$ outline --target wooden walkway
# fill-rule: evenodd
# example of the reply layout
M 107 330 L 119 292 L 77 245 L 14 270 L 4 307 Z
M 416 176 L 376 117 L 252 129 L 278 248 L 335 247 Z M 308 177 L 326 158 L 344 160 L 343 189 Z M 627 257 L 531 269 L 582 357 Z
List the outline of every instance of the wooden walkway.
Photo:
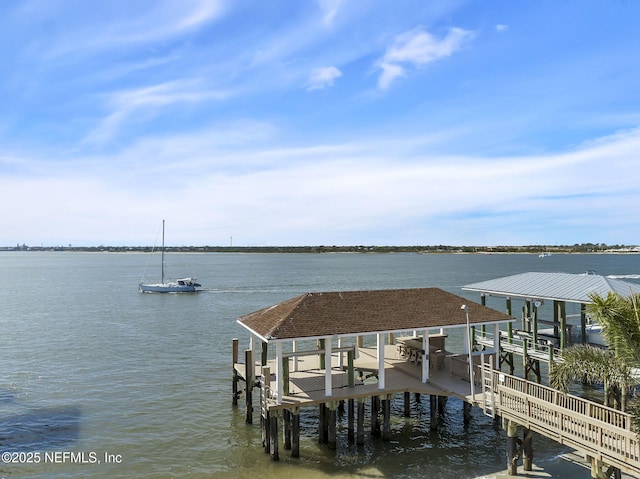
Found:
M 561 350 L 554 345 L 553 341 L 547 339 L 543 336 L 535 337 L 533 334 L 522 331 L 515 331 L 512 337 L 508 337 L 506 332 L 500 331 L 500 350 L 503 352 L 516 354 L 547 363 L 554 361 L 561 361 Z M 481 334 L 476 333 L 475 342 L 484 346 L 493 347 L 494 343 L 493 335 L 489 333 Z
M 633 428 L 630 415 L 598 403 L 564 393 L 554 389 L 491 369 L 485 366 L 485 369 L 477 368 L 477 374 L 482 377 L 485 384 L 489 384 L 480 397 L 482 408 L 490 405 L 503 420 L 509 420 L 570 447 L 600 462 L 640 477 L 640 442 Z

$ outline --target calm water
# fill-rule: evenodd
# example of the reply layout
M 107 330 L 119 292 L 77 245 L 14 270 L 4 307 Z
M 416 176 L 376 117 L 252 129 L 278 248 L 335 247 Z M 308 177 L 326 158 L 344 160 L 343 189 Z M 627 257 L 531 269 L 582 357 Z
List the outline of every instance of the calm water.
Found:
M 195 295 L 138 294 L 137 285 L 146 269 L 150 274 L 156 267 L 147 254 L 1 252 L 0 261 L 0 451 L 24 453 L 19 459 L 41 461 L 36 464 L 0 464 L 0 477 L 264 478 L 311 477 L 353 478 L 390 477 L 466 478 L 493 475 L 504 470 L 506 441 L 501 430 L 493 427 L 492 420 L 475 411 L 471 427 L 463 428 L 460 402 L 450 400 L 439 431 L 430 432 L 428 398 L 414 405 L 411 419 L 400 416 L 401 400 L 395 406 L 391 442 L 368 437 L 365 446 L 348 445 L 343 433 L 335 453 L 317 444 L 314 411 L 304 412 L 300 459 L 293 460 L 281 449 L 281 462 L 272 463 L 261 447 L 259 425 L 245 426 L 243 408 L 231 408 L 231 338 L 241 337 L 241 350 L 247 347 L 248 338 L 234 320 L 239 316 L 308 291 L 346 290 L 436 286 L 477 301 L 477 297 L 459 290 L 465 284 L 527 271 L 555 271 L 581 273 L 589 269 L 608 275 L 639 275 L 640 255 L 556 255 L 541 260 L 537 255 L 303 254 L 171 254 L 167 259 L 170 275 L 196 275 L 207 290 Z M 540 438 L 535 441 L 535 460 L 538 465 L 553 464 L 561 450 L 556 444 Z M 503 303 L 489 304 L 503 311 Z

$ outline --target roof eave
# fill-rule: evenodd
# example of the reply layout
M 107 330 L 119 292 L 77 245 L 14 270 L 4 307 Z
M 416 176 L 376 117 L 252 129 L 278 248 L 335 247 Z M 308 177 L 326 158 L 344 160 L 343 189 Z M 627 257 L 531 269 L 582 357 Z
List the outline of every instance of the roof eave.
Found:
M 526 300 L 549 300 L 583 304 L 589 304 L 593 302 L 590 300 L 586 300 L 570 299 L 558 297 L 553 297 L 537 295 L 512 293 L 475 288 L 471 288 L 463 287 L 462 290 L 469 291 L 478 292 L 488 296 L 511 298 Z
M 362 332 L 322 335 L 314 336 L 282 338 L 272 337 L 266 337 L 258 333 L 238 320 L 237 322 L 252 334 L 264 342 L 272 344 L 280 342 L 284 343 L 294 341 L 302 341 L 323 339 L 346 338 L 361 336 L 374 336 L 380 334 L 388 334 L 392 333 L 396 334 L 408 333 L 416 331 L 455 328 L 466 327 L 466 322 L 454 324 L 435 326 L 420 326 L 397 330 L 382 330 Z M 498 320 L 478 322 L 472 322 L 469 326 L 485 326 L 505 324 L 513 322 L 517 319 L 513 317 L 505 320 Z
M 264 336 L 260 334 L 245 324 L 239 319 L 235 321 L 237 322 L 237 323 L 248 331 L 253 335 L 257 337 L 264 342 L 269 342 L 270 340 Z

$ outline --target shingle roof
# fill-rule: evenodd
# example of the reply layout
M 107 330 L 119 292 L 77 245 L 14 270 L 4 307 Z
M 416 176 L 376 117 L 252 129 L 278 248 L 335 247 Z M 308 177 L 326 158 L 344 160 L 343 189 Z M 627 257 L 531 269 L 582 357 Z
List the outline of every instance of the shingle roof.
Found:
M 471 284 L 463 286 L 463 290 L 480 292 L 492 295 L 518 298 L 554 300 L 581 303 L 591 303 L 590 294 L 595 293 L 604 296 L 609 292 L 619 293 L 624 296 L 640 293 L 640 285 L 594 274 L 580 274 L 533 272 L 524 273 Z
M 408 331 L 414 329 L 436 328 L 466 324 L 465 312 L 461 310 L 461 304 L 467 304 L 471 324 L 512 321 L 512 317 L 438 288 L 415 288 L 386 290 L 308 293 L 295 297 L 276 305 L 242 316 L 237 320 L 239 324 L 266 340 L 296 339 L 326 337 L 337 335 L 353 335 L 380 332 Z

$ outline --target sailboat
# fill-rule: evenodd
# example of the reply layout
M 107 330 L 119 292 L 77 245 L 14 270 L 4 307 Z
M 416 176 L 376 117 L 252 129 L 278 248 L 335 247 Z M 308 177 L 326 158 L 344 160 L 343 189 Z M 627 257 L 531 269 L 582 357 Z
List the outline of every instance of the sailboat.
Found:
M 198 292 L 197 288 L 202 286 L 196 282 L 196 278 L 191 277 L 178 279 L 170 282 L 165 282 L 165 243 L 164 239 L 165 235 L 165 219 L 162 222 L 162 245 L 161 252 L 162 256 L 161 263 L 161 283 L 140 283 L 139 286 L 140 292 L 176 293 L 193 292 Z

